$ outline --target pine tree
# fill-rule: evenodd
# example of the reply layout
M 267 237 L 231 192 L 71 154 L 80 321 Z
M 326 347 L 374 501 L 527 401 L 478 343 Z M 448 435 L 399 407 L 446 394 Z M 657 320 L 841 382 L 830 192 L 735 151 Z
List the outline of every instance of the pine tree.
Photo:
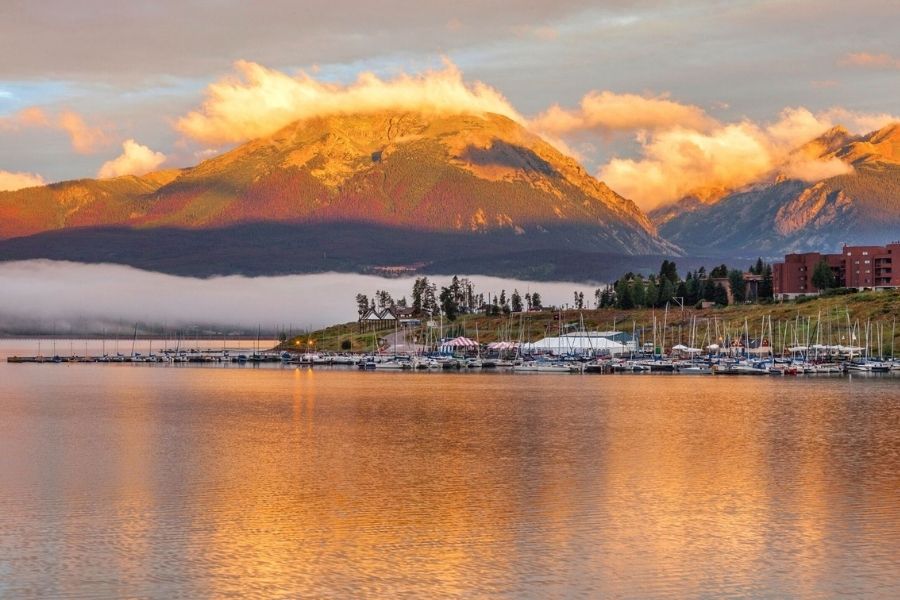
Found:
M 359 293 L 356 296 L 356 300 L 358 309 L 358 313 L 361 318 L 369 309 L 369 302 L 368 298 L 365 294 Z
M 514 290 L 511 296 L 511 308 L 512 312 L 522 312 L 522 299 L 517 289 Z
M 739 270 L 733 269 L 728 272 L 728 277 L 731 288 L 733 298 L 735 303 L 741 303 L 745 301 L 746 297 L 746 284 L 743 278 L 743 273 Z

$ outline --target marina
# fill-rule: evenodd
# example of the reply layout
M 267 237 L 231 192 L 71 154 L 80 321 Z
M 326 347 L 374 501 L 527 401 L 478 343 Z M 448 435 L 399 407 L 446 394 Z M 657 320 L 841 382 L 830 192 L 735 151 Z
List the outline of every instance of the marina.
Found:
M 822 347 L 814 358 L 790 357 L 751 358 L 724 354 L 691 355 L 687 358 L 633 354 L 627 357 L 590 357 L 575 355 L 536 354 L 471 356 L 434 353 L 410 354 L 291 353 L 286 351 L 198 350 L 183 351 L 163 350 L 156 353 L 100 354 L 8 355 L 5 362 L 15 364 L 71 364 L 171 366 L 267 366 L 325 368 L 356 368 L 366 371 L 441 371 L 591 374 L 649 374 L 662 373 L 692 375 L 770 375 L 775 376 L 869 374 L 900 374 L 900 359 L 858 357 L 842 349 Z

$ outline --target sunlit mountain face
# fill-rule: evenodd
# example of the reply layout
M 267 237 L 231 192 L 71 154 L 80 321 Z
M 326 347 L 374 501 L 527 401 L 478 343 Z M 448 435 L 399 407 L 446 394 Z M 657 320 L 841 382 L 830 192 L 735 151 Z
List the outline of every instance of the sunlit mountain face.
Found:
M 376 259 L 405 263 L 428 262 L 457 251 L 468 257 L 523 251 L 575 251 L 635 255 L 677 253 L 679 249 L 658 237 L 655 228 L 637 206 L 588 174 L 577 162 L 509 118 L 495 114 L 453 116 L 392 112 L 316 118 L 300 121 L 191 168 L 97 180 L 80 180 L 0 194 L 0 235 L 8 240 L 44 234 L 38 247 L 52 247 L 57 239 L 74 252 L 79 240 L 90 236 L 94 251 L 106 245 L 107 254 L 116 254 L 129 245 L 167 247 L 178 253 L 180 243 L 168 243 L 174 232 L 215 236 L 225 253 L 254 252 L 262 235 L 298 238 L 319 253 L 339 255 L 361 267 Z M 361 237 L 380 249 L 359 246 L 354 237 Z M 298 260 L 293 269 L 301 273 L 307 268 Z M 120 234 L 114 241 L 107 236 L 111 228 Z
M 830 249 L 838 247 L 843 243 L 878 244 L 895 239 L 900 233 L 900 125 L 895 123 L 865 135 L 853 135 L 841 127 L 836 127 L 796 149 L 769 181 L 763 181 L 718 199 L 702 202 L 693 197 L 653 211 L 650 216 L 659 224 L 661 235 L 691 251 L 712 251 L 726 254 L 759 252 L 775 254 L 791 251 Z M 811 158 L 822 172 L 802 180 L 792 169 L 792 161 Z

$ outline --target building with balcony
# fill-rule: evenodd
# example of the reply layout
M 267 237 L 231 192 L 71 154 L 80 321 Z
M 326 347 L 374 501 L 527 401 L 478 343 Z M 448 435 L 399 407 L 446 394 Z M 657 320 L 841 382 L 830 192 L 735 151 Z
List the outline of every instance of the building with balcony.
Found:
M 823 254 L 815 252 L 785 255 L 783 262 L 773 264 L 773 290 L 775 298 L 788 299 L 806 295 L 817 295 L 820 291 L 812 281 L 813 274 L 817 265 L 823 260 L 830 267 L 834 276 L 836 286 L 860 289 L 877 289 L 900 288 L 900 242 L 894 242 L 885 246 L 844 246 L 840 254 Z

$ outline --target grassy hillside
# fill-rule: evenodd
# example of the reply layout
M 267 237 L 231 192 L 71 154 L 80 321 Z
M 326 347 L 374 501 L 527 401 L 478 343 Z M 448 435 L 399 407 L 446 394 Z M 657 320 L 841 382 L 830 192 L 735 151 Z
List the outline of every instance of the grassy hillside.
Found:
M 698 327 L 705 335 L 707 319 L 716 321 L 734 331 L 742 328 L 746 318 L 752 335 L 759 330 L 762 317 L 771 317 L 774 327 L 790 322 L 792 327 L 798 318 L 812 317 L 814 323 L 818 316 L 832 321 L 835 330 L 845 330 L 848 312 L 852 322 L 859 322 L 863 331 L 867 321 L 883 325 L 882 345 L 887 353 L 890 349 L 891 328 L 895 320 L 900 320 L 900 291 L 871 292 L 765 305 L 741 305 L 703 310 L 670 308 L 667 319 L 669 346 L 673 338 L 686 343 L 692 318 L 701 323 Z M 486 343 L 506 339 L 534 341 L 548 335 L 557 335 L 560 325 L 559 312 L 545 311 L 495 317 L 464 315 L 452 323 L 444 322 L 445 333 L 465 335 L 474 338 L 477 327 L 479 342 Z M 664 310 L 604 310 L 562 311 L 562 325 L 579 325 L 582 319 L 587 330 L 608 330 L 615 329 L 631 332 L 633 328 L 651 330 L 655 315 L 658 325 L 662 324 Z M 360 333 L 356 322 L 332 326 L 295 337 L 281 346 L 293 349 L 308 348 L 323 351 L 340 351 L 342 342 L 349 339 L 353 352 L 372 351 L 373 333 Z M 898 322 L 895 341 L 897 352 L 900 355 L 900 324 Z M 424 337 L 424 330 L 420 329 L 410 333 Z M 394 332 L 388 329 L 381 334 Z

